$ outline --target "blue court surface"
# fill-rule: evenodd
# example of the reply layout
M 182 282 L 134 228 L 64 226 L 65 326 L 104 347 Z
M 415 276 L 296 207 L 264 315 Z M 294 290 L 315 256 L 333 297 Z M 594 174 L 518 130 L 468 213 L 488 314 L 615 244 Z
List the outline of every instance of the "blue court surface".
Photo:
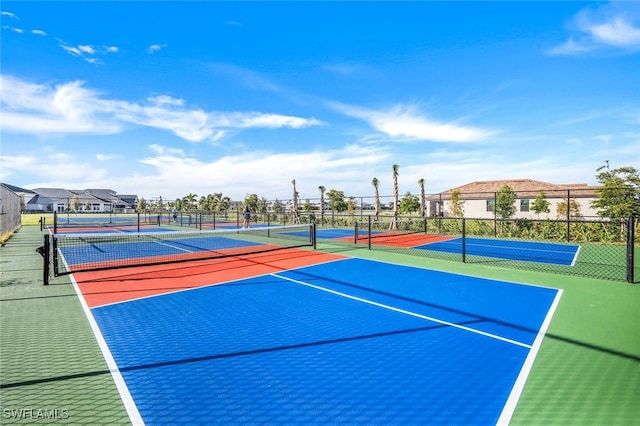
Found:
M 162 256 L 175 256 L 183 254 L 204 252 L 216 250 L 225 250 L 243 247 L 250 247 L 264 244 L 219 236 L 208 236 L 204 237 L 192 236 L 179 237 L 180 233 L 175 233 L 171 239 L 165 240 L 146 239 L 138 241 L 93 242 L 76 246 L 63 247 L 59 249 L 68 265 L 74 265 L 93 262 L 100 262 Z
M 575 263 L 580 247 L 579 245 L 566 244 L 494 239 L 467 237 L 465 244 L 465 253 L 469 255 L 504 259 L 544 263 L 571 266 Z M 450 240 L 431 243 L 414 247 L 412 248 L 452 253 L 462 253 L 462 238 L 456 238 Z
M 151 424 L 320 424 L 495 424 L 509 419 L 559 298 L 560 290 L 471 277 L 360 259 L 345 259 L 221 284 L 98 307 L 90 309 L 117 370 L 114 376 L 132 419 Z

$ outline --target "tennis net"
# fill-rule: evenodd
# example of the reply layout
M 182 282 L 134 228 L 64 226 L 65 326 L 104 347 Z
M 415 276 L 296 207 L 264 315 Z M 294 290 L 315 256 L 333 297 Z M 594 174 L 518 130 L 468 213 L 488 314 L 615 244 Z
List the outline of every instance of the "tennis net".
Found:
M 77 272 L 151 265 L 244 255 L 282 249 L 309 246 L 315 247 L 315 225 L 290 225 L 245 229 L 182 232 L 178 231 L 113 234 L 86 233 L 58 234 L 51 235 L 53 268 L 55 276 Z

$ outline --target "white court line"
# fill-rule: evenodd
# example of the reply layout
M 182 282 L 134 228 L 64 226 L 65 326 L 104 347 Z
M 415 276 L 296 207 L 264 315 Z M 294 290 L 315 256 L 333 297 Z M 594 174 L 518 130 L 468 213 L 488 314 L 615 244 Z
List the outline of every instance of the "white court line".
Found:
M 571 267 L 575 266 L 576 263 L 582 246 L 580 244 L 577 249 L 571 263 Z
M 125 408 L 132 424 L 136 426 L 145 424 L 140 414 L 131 394 L 121 373 L 98 326 L 92 313 L 85 300 L 73 275 L 70 278 L 81 304 L 107 365 Z
M 558 288 L 556 295 L 541 327 L 537 334 L 536 338 L 519 374 L 514 385 L 501 414 L 496 425 L 508 425 L 512 417 L 536 357 L 544 337 L 549 326 L 554 313 L 559 303 L 563 290 Z
M 445 325 L 488 337 L 530 349 L 530 345 L 500 336 L 457 324 L 405 310 L 347 294 L 312 284 L 303 281 L 297 280 L 280 275 L 276 273 L 271 273 L 272 276 L 312 288 L 330 293 L 353 300 L 361 302 L 386 309 L 404 314 Z

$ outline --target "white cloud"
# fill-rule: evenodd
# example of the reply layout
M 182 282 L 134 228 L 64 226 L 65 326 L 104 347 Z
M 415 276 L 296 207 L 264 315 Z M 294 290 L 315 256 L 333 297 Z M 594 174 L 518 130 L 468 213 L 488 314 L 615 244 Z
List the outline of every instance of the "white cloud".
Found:
M 376 130 L 392 138 L 408 140 L 421 140 L 437 142 L 470 142 L 481 141 L 496 133 L 492 130 L 462 125 L 455 122 L 440 122 L 430 119 L 419 113 L 412 107 L 397 106 L 389 110 L 381 111 L 335 103 L 331 103 L 334 108 L 349 116 L 363 120 Z
M 640 50 L 640 8 L 636 2 L 613 2 L 600 7 L 584 9 L 577 13 L 571 22 L 573 35 L 564 43 L 549 50 L 548 53 L 562 55 L 578 54 L 600 50 L 612 50 L 620 52 L 634 52 Z
M 10 12 L 6 11 L 0 11 L 0 16 L 5 16 L 12 19 L 18 20 L 19 18 L 14 14 Z
M 246 112 L 218 112 L 186 107 L 184 100 L 166 96 L 158 96 L 139 103 L 104 98 L 99 93 L 85 88 L 83 82 L 77 81 L 54 85 L 28 83 L 12 77 L 0 76 L 0 81 L 2 89 L 1 96 L 3 111 L 2 129 L 10 132 L 45 135 L 49 133 L 80 133 L 111 134 L 119 132 L 132 124 L 166 130 L 185 140 L 193 142 L 216 141 L 225 136 L 230 130 L 252 128 L 280 128 L 287 127 L 297 129 L 321 124 L 318 120 L 270 113 Z
M 45 36 L 48 34 L 45 31 L 36 29 L 37 30 L 32 30 L 31 33 L 37 35 Z
M 151 54 L 161 50 L 167 47 L 167 45 L 165 44 L 159 45 L 161 44 L 153 44 L 155 45 L 150 45 L 147 50 L 147 53 Z

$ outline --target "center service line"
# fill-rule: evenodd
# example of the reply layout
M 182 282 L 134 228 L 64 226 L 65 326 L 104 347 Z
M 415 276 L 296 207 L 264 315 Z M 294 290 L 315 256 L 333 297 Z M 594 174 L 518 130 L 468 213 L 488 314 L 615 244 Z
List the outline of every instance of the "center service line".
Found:
M 392 306 L 386 305 L 333 290 L 290 278 L 274 273 L 269 275 L 302 285 L 350 299 L 386 309 L 415 317 L 431 321 L 488 337 L 530 349 L 532 346 L 510 339 L 457 324 L 401 309 Z

